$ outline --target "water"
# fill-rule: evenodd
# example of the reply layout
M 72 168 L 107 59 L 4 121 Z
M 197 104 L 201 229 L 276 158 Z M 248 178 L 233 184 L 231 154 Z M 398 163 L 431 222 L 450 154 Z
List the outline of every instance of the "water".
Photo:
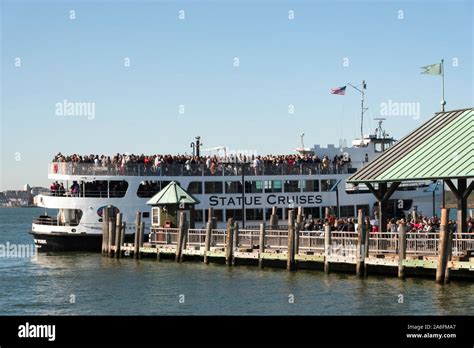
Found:
M 252 266 L 240 266 L 231 268 L 221 265 L 207 265 L 197 262 L 176 263 L 167 261 L 122 259 L 118 260 L 106 258 L 94 253 L 66 253 L 50 255 L 39 254 L 37 259 L 25 258 L 0 258 L 0 315 L 183 315 L 187 314 L 204 315 L 395 315 L 474 315 L 474 283 L 454 281 L 448 286 L 435 285 L 434 279 L 418 279 L 412 278 L 402 281 L 396 278 L 371 275 L 366 279 L 360 279 L 348 274 L 325 274 L 319 271 L 299 271 L 290 273 L 283 269 L 260 269 Z M 0 244 L 6 243 L 33 244 L 32 236 L 28 234 L 32 217 L 40 214 L 44 210 L 35 208 L 0 208 Z M 401 294 L 404 302 L 399 303 Z

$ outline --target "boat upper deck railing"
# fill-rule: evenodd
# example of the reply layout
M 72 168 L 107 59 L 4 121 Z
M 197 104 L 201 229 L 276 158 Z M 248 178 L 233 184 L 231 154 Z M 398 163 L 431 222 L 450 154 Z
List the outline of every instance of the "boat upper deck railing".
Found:
M 310 163 L 290 164 L 286 163 L 276 164 L 263 164 L 256 167 L 248 163 L 244 165 L 240 163 L 223 163 L 210 168 L 204 164 L 186 164 L 176 163 L 159 165 L 159 166 L 141 164 L 115 165 L 107 165 L 88 163 L 62 162 L 52 162 L 49 166 L 48 174 L 67 175 L 90 176 L 157 176 L 161 177 L 170 176 L 239 176 L 243 175 L 248 176 L 281 175 L 313 175 L 336 174 L 346 174 L 355 172 L 357 167 L 361 167 L 364 163 L 347 163 L 343 165 L 338 165 L 332 164 L 325 166 L 321 163 Z

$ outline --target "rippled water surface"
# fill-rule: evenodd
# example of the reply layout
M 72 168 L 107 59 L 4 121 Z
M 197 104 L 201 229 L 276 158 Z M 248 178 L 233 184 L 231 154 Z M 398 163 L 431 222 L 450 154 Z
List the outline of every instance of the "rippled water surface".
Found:
M 65 253 L 50 255 L 40 255 L 36 258 L 0 258 L 0 315 L 33 315 L 37 314 L 84 315 L 104 314 L 125 315 L 180 315 L 185 314 L 208 315 L 214 314 L 227 315 L 332 315 L 369 314 L 399 315 L 439 314 L 443 315 L 474 314 L 474 283 L 454 281 L 448 286 L 437 286 L 432 279 L 418 279 L 412 278 L 402 281 L 394 277 L 370 276 L 366 279 L 360 279 L 348 274 L 325 274 L 319 271 L 299 271 L 290 273 L 282 269 L 260 269 L 252 266 L 240 266 L 231 268 L 221 265 L 207 265 L 197 262 L 176 263 L 167 261 L 122 259 L 118 260 L 106 258 L 94 253 Z M 43 210 L 35 208 L 0 208 L 0 243 L 33 244 L 33 239 L 29 233 L 32 217 L 40 214 Z M 401 294 L 404 302 L 399 303 Z

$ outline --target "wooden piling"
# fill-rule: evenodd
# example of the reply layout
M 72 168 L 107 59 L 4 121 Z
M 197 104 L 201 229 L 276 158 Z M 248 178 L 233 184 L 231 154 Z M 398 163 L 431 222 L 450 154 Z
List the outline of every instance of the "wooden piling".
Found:
M 365 222 L 365 218 L 362 227 L 363 240 L 364 262 L 363 269 L 364 267 L 364 277 L 367 277 L 369 268 L 369 266 L 367 263 L 369 256 L 370 232 L 368 226 Z
M 109 218 L 109 206 L 104 208 L 103 207 L 102 216 L 102 223 L 103 227 L 102 232 L 103 233 L 102 238 L 102 253 L 104 256 L 107 252 L 108 254 L 108 249 L 107 245 L 108 245 L 109 224 L 108 222 Z
M 185 234 L 186 230 L 185 231 L 186 225 L 186 216 L 185 212 L 180 212 L 179 219 L 178 235 L 176 247 L 175 260 L 177 262 L 181 262 L 182 260 L 183 243 L 185 238 Z
M 277 213 L 277 208 L 278 207 L 274 206 L 272 208 L 272 213 L 270 217 L 269 226 L 270 224 L 270 229 L 277 229 L 278 227 L 278 218 L 279 220 Z
M 235 252 L 238 251 L 239 231 L 239 226 L 238 222 L 235 222 L 233 232 L 233 242 L 232 246 L 233 250 L 232 255 L 232 265 L 236 265 L 236 261 Z
M 449 264 L 451 260 L 452 254 L 452 247 L 453 237 L 454 239 L 453 231 L 450 230 L 450 226 L 448 225 L 446 229 L 448 234 L 447 249 L 445 276 L 444 283 L 449 285 L 450 281 L 450 266 Z
M 357 244 L 356 257 L 356 275 L 359 276 L 363 276 L 364 274 L 365 253 L 364 232 L 364 218 L 362 209 L 358 209 L 358 226 L 357 230 L 358 234 Z
M 121 233 L 122 225 L 118 225 L 117 223 L 115 231 L 115 244 L 114 242 L 115 247 L 114 256 L 115 258 L 119 258 L 121 250 Z
M 122 222 L 121 231 L 120 243 L 119 248 L 119 254 L 118 256 L 119 258 L 123 256 L 123 247 L 125 243 L 126 229 L 126 222 Z
M 438 250 L 438 261 L 436 273 L 436 284 L 444 284 L 446 271 L 448 252 L 449 227 L 448 225 L 449 209 L 443 208 L 441 211 L 441 220 L 439 237 Z
M 137 212 L 136 214 L 135 225 L 135 229 L 134 248 L 134 258 L 137 259 L 138 259 L 139 251 L 139 239 L 141 223 L 141 212 Z
M 139 243 L 138 254 L 138 258 L 141 258 L 141 254 L 140 250 L 143 246 L 144 240 L 145 226 L 145 222 L 143 221 L 141 222 L 141 226 L 140 228 L 138 241 Z
M 122 219 L 122 213 L 117 213 L 116 218 L 115 240 L 115 255 L 114 253 L 115 258 L 119 258 L 121 253 L 121 239 Z
M 214 213 L 213 208 L 208 208 L 208 222 L 211 222 L 212 224 L 212 228 L 215 229 L 217 228 L 217 220 L 214 216 Z
M 329 257 L 331 254 L 331 244 L 332 246 L 331 239 L 331 228 L 330 226 L 327 222 L 324 226 L 325 236 L 324 245 L 325 243 L 324 254 L 324 269 L 325 273 L 330 273 L 330 266 Z
M 212 222 L 210 221 L 208 221 L 206 225 L 205 245 L 204 256 L 204 263 L 206 264 L 210 263 L 209 262 L 208 252 L 210 251 L 212 232 Z
M 227 227 L 226 241 L 225 248 L 225 259 L 226 265 L 230 265 L 232 261 L 233 249 L 233 236 L 234 222 L 233 218 L 229 218 L 228 220 Z
M 404 222 L 400 222 L 398 229 L 398 276 L 401 280 L 405 278 L 405 267 L 403 264 L 403 262 L 406 257 L 406 250 L 407 246 L 406 239 L 406 223 Z
M 110 217 L 109 220 L 109 233 L 108 238 L 109 236 L 108 245 L 108 251 L 107 249 L 108 255 L 109 257 L 113 257 L 114 253 L 114 252 L 112 248 L 114 244 L 115 232 L 115 219 L 112 217 Z
M 265 223 L 261 223 L 263 224 L 260 224 L 259 245 L 259 268 L 263 268 L 264 265 L 263 254 L 265 251 Z
M 295 230 L 294 211 L 295 210 L 292 209 L 288 210 L 288 236 L 287 241 L 288 239 L 287 248 L 287 270 L 294 270 L 295 266 Z
M 303 209 L 300 205 L 298 208 L 298 212 L 296 224 L 295 233 L 295 254 L 296 256 L 299 252 L 299 239 L 300 231 L 304 228 L 303 224 L 305 223 L 303 222 L 304 218 Z

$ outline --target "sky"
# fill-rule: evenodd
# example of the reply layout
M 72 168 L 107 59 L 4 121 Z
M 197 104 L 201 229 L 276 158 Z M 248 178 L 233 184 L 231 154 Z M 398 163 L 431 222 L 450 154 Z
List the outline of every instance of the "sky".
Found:
M 265 0 L 219 1 L 84 1 L 0 0 L 1 12 L 0 77 L 1 147 L 0 190 L 21 189 L 26 182 L 31 186 L 48 186 L 47 165 L 56 153 L 70 154 L 161 153 L 182 154 L 191 152 L 190 143 L 197 135 L 201 136 L 204 148 L 218 146 L 261 154 L 292 153 L 299 144 L 300 133 L 305 132 L 305 146 L 339 144 L 340 139 L 346 139 L 348 144 L 360 134 L 360 93 L 348 86 L 344 97 L 330 94 L 330 89 L 350 83 L 359 87 L 363 79 L 367 82 L 364 133 L 374 132 L 376 116 L 386 118 L 384 125 L 390 135 L 399 139 L 440 110 L 441 77 L 420 74 L 420 67 L 445 61 L 445 96 L 447 110 L 473 106 L 473 1 L 271 1 Z M 85 101 L 90 109 L 60 110 L 65 101 L 74 107 Z M 404 113 L 385 112 L 387 106 L 414 106 Z

